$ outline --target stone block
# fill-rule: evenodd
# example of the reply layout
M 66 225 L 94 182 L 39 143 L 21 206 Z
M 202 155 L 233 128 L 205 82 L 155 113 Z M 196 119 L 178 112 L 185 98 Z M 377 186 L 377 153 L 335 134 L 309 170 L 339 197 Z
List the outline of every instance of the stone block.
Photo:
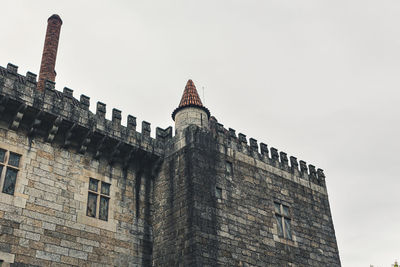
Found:
M 27 239 L 36 240 L 34 241 L 39 241 L 40 239 L 40 234 L 31 232 L 26 232 L 25 237 Z
M 51 244 L 47 244 L 46 243 L 44 251 L 49 252 L 66 256 L 68 256 L 68 252 L 69 250 L 70 249 L 59 246 Z
M 89 254 L 85 252 L 72 249 L 69 249 L 69 256 L 75 258 L 86 260 L 87 260 L 88 255 Z
M 40 259 L 43 259 L 55 262 L 60 262 L 61 258 L 61 255 L 59 255 L 44 251 L 38 251 L 40 250 L 36 251 L 36 257 Z

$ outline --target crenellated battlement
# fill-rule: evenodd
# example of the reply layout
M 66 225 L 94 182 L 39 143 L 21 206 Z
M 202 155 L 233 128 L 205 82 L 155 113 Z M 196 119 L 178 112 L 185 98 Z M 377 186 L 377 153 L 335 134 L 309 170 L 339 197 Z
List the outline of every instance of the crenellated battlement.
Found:
M 44 91 L 37 91 L 37 75 L 29 71 L 25 76 L 18 74 L 18 66 L 9 63 L 6 68 L 0 67 L 0 112 L 3 112 L 2 120 L 6 120 L 10 128 L 14 130 L 23 129 L 32 137 L 40 133 L 48 142 L 59 141 L 64 147 L 75 146 L 80 153 L 91 151 L 95 158 L 113 155 L 108 161 L 113 162 L 120 156 L 126 160 L 126 155 L 131 154 L 129 150 L 140 150 L 156 157 L 164 155 L 164 146 L 167 140 L 171 139 L 173 135 L 172 126 L 165 129 L 156 127 L 155 139 L 151 137 L 151 123 L 142 120 L 141 132 L 136 131 L 137 122 L 135 116 L 127 115 L 127 125 L 122 125 L 122 111 L 113 107 L 111 120 L 106 119 L 107 107 L 105 103 L 97 102 L 95 114 L 90 111 L 90 97 L 82 94 L 79 100 L 74 97 L 72 88 L 64 87 L 62 92 L 55 89 L 55 83 L 47 80 L 45 82 Z M 269 148 L 267 144 L 263 143 L 258 144 L 257 139 L 249 138 L 243 133 L 237 133 L 233 128 L 225 129 L 223 125 L 217 122 L 215 118 L 210 118 L 210 129 L 222 143 L 229 143 L 234 149 L 261 161 L 318 185 L 325 187 L 325 176 L 322 169 L 318 169 L 314 166 L 292 156 L 288 157 L 286 153 L 273 147 Z
M 151 137 L 151 123 L 144 121 L 142 123 L 141 132 L 136 131 L 137 122 L 135 116 L 127 115 L 127 125 L 121 125 L 122 112 L 116 108 L 112 108 L 112 120 L 106 119 L 106 103 L 96 102 L 96 113 L 90 112 L 90 97 L 81 95 L 79 100 L 74 97 L 72 88 L 64 87 L 62 92 L 57 90 L 54 82 L 46 80 L 43 92 L 37 89 L 37 75 L 28 71 L 25 76 L 18 74 L 18 67 L 10 63 L 6 68 L 0 67 L 0 102 L 1 122 L 14 130 L 25 130 L 30 138 L 39 135 L 49 142 L 58 142 L 65 147 L 74 146 L 81 154 L 91 150 L 95 157 L 108 157 L 110 163 L 127 156 L 132 150 L 147 154 L 151 157 L 161 157 L 164 152 L 164 144 L 167 139 L 172 137 L 172 128 L 162 129 L 157 127 L 155 139 Z
M 250 137 L 248 142 L 246 135 L 240 132 L 236 137 L 236 130 L 232 129 L 233 128 L 226 129 L 223 124 L 217 122 L 215 118 L 210 119 L 210 129 L 219 139 L 220 143 L 228 144 L 233 149 L 241 152 L 249 156 L 280 169 L 286 171 L 307 181 L 309 181 L 319 186 L 326 187 L 324 173 L 322 169 L 316 169 L 315 165 L 308 164 L 302 160 L 298 161 L 297 157 L 291 156 L 288 158 L 288 154 L 273 147 L 269 148 L 267 144 L 263 143 L 258 144 L 257 140 Z

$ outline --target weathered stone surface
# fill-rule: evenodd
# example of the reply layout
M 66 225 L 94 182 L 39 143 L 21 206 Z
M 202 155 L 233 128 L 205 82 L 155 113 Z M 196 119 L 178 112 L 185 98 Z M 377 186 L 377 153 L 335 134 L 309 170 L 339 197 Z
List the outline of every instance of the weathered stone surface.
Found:
M 0 67 L 0 148 L 21 155 L 14 195 L 0 193 L 0 256 L 13 266 L 249 266 L 340 266 L 340 262 L 330 210 L 323 171 L 296 159 L 274 148 L 269 151 L 267 145 L 250 138 L 248 144 L 245 134 L 236 135 L 233 129 L 227 130 L 213 118 L 206 126 L 203 114 L 193 107 L 180 110 L 176 117 L 180 129 L 177 135 L 171 136 L 171 128 L 157 130 L 156 139 L 150 138 L 150 124 L 145 122 L 143 133 L 136 132 L 136 118 L 129 116 L 127 128 L 121 125 L 120 111 L 114 109 L 113 121 L 105 120 L 105 105 L 99 102 L 97 115 L 90 112 L 88 96 L 76 101 L 71 91 L 59 92 L 50 87 L 39 93 L 28 78 L 19 75 L 11 65 L 10 72 Z M 100 195 L 102 183 L 110 184 L 109 201 L 107 221 L 86 216 L 90 177 L 99 180 L 98 189 L 94 194 Z M 274 202 L 288 207 L 292 238 L 286 238 L 279 233 Z M 33 131 L 31 126 L 35 119 L 40 120 L 40 126 Z M 17 127 L 14 121 L 17 112 L 21 113 Z M 25 109 L 18 110 L 22 103 Z
M 261 161 L 255 164 L 250 154 L 239 152 L 232 144 L 221 143 L 208 132 L 196 127 L 189 127 L 185 132 L 185 146 L 179 150 L 166 150 L 166 156 L 159 176 L 155 182 L 154 209 L 158 211 L 154 216 L 153 266 L 177 266 L 181 264 L 185 266 L 286 266 L 290 263 L 294 266 L 341 266 L 325 188 L 303 184 L 292 174 L 282 175 L 282 170 L 288 171 L 286 160 L 281 169 Z M 276 201 L 289 205 L 293 239 L 286 239 L 278 236 L 274 207 Z M 232 176 L 228 177 L 225 168 L 225 161 L 231 162 L 233 167 Z M 215 196 L 215 188 L 222 189 L 222 197 Z M 236 153 L 229 154 L 230 149 L 236 150 Z

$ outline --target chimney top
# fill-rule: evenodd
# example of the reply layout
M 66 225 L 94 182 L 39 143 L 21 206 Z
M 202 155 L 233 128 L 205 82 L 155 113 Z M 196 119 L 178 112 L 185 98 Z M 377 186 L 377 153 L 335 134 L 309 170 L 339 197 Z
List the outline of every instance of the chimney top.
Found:
M 40 67 L 39 78 L 37 88 L 39 91 L 43 91 L 45 87 L 45 81 L 47 80 L 55 82 L 56 75 L 55 68 L 59 39 L 62 22 L 61 18 L 55 14 L 50 16 L 48 20 L 46 33 L 41 63 Z
M 58 14 L 54 14 L 48 18 L 48 21 L 53 20 L 58 20 L 62 23 L 61 24 L 63 23 L 59 15 Z

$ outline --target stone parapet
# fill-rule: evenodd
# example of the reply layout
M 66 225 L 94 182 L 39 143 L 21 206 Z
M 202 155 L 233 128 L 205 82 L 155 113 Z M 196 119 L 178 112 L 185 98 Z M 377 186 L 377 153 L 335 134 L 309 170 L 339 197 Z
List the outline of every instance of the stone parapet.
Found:
M 128 115 L 127 126 L 121 125 L 121 111 L 113 108 L 112 120 L 106 119 L 106 104 L 98 101 L 95 114 L 89 110 L 90 100 L 89 96 L 81 95 L 80 100 L 74 98 L 72 89 L 65 87 L 62 92 L 55 89 L 55 83 L 47 80 L 43 91 L 36 90 L 36 75 L 30 72 L 25 76 L 18 74 L 18 67 L 12 64 L 8 64 L 7 68 L 0 67 L 0 108 L 2 112 L 2 123 L 7 125 L 14 130 L 26 131 L 29 136 L 41 135 L 49 142 L 58 142 L 65 147 L 74 146 L 81 154 L 90 151 L 97 157 L 103 156 L 107 157 L 114 156 L 109 161 L 122 160 L 129 154 L 131 150 L 143 152 L 151 157 L 158 158 L 164 154 L 164 142 L 172 135 L 164 134 L 165 130 L 159 128 L 155 139 L 150 136 L 151 130 L 150 123 L 143 121 L 142 132 L 136 131 L 136 120 L 134 116 Z
M 321 187 L 326 188 L 324 171 L 310 164 L 307 166 L 306 162 L 300 159 L 300 169 L 297 158 L 293 156 L 288 157 L 286 152 L 279 151 L 272 146 L 269 150 L 267 144 L 263 143 L 258 144 L 257 140 L 251 137 L 248 142 L 245 134 L 240 133 L 236 137 L 236 132 L 233 128 L 225 129 L 223 124 L 217 122 L 215 119 L 210 120 L 210 130 L 215 135 L 223 149 L 231 151 L 239 152 L 258 161 L 262 161 L 266 164 L 271 165 L 277 168 L 302 179 L 309 181 Z
M 231 157 L 235 156 L 250 164 L 258 163 L 263 169 L 274 170 L 273 172 L 286 177 L 291 177 L 290 179 L 299 183 L 306 185 L 310 184 L 309 187 L 318 188 L 318 191 L 326 193 L 325 175 L 322 169 L 316 167 L 310 164 L 307 166 L 306 162 L 302 160 L 298 161 L 296 157 L 292 156 L 288 157 L 287 153 L 280 151 L 273 147 L 269 148 L 267 144 L 263 143 L 258 144 L 257 139 L 250 138 L 248 143 L 246 134 L 240 133 L 236 136 L 236 132 L 233 128 L 225 129 L 223 125 L 215 121 L 215 119 L 210 119 L 210 129 L 197 129 L 197 131 L 201 131 L 205 133 L 210 132 L 218 142 L 220 151 Z M 169 155 L 179 150 L 188 145 L 195 140 L 188 139 L 187 131 L 192 131 L 197 128 L 196 125 L 191 125 L 180 134 L 176 135 L 167 142 L 165 156 Z

